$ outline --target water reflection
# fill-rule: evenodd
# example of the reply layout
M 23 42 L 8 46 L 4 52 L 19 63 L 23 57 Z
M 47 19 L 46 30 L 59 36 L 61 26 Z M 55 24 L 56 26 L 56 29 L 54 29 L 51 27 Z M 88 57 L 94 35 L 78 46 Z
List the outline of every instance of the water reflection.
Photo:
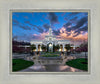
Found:
M 59 70 L 61 71 L 72 72 L 85 72 L 82 70 L 80 70 L 66 65 L 67 66 L 59 66 Z
M 35 65 L 30 68 L 34 70 L 39 70 L 43 69 L 44 71 L 45 67 L 46 66 L 39 65 Z
M 63 71 L 64 70 L 70 68 L 67 66 L 59 66 L 59 70 Z
M 22 70 L 23 71 L 27 72 L 28 70 L 28 72 L 32 71 L 35 72 L 33 71 L 42 72 L 83 72 L 85 71 L 81 70 L 65 65 L 67 66 L 61 65 L 44 65 L 46 66 L 38 65 L 34 65 L 26 69 Z
M 70 68 L 71 72 L 76 72 L 76 69 L 71 67 Z

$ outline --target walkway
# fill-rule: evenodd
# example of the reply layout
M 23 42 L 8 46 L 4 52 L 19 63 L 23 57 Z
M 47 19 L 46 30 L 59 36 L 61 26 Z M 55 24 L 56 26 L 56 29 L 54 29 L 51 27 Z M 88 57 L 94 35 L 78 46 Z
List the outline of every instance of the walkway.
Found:
M 85 72 L 85 71 L 74 68 L 67 65 L 47 65 L 43 66 L 38 64 L 36 65 L 32 65 L 34 66 L 29 67 L 26 69 L 19 71 L 20 72 Z

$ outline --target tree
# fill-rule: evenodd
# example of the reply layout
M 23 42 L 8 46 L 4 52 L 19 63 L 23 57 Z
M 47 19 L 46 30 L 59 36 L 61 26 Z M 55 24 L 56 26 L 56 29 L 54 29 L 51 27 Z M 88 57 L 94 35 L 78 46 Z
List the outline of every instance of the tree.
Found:
M 60 47 L 61 46 L 57 45 L 54 47 L 58 50 Z
M 53 51 L 55 51 L 59 49 L 61 47 L 58 45 L 53 45 Z
M 67 50 L 67 51 L 71 49 L 71 48 L 70 44 L 66 44 L 65 47 Z
M 85 57 L 87 60 L 86 53 L 87 51 L 88 53 L 88 43 L 83 43 L 83 45 L 82 43 L 78 49 L 76 49 L 76 52 L 85 52 Z
M 77 47 L 76 49 L 75 47 L 75 51 L 79 53 L 82 52 L 81 49 L 81 47 Z
M 70 44 L 66 44 L 65 47 L 67 50 L 67 54 L 68 52 L 71 48 Z
M 47 47 L 46 46 L 42 44 L 42 46 L 41 47 L 43 51 L 45 51 Z
M 85 51 L 85 57 L 87 60 L 86 53 L 87 51 L 88 53 L 88 43 L 85 43 L 82 47 L 81 49 L 84 53 Z
M 36 49 L 36 47 L 33 43 L 31 46 L 30 44 L 30 47 L 32 51 Z

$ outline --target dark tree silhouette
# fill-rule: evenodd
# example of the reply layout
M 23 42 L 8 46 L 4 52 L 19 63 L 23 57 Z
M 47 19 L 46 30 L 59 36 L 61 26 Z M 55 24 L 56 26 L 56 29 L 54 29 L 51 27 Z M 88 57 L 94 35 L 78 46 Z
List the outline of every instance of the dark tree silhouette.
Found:
M 33 43 L 31 46 L 30 44 L 30 47 L 32 51 L 36 49 L 36 47 Z
M 59 45 L 53 45 L 53 51 L 57 51 L 60 47 Z
M 48 47 L 42 44 L 42 46 L 41 47 L 43 51 L 46 51 L 47 48 Z
M 68 53 L 69 55 L 68 50 L 72 49 L 71 48 L 70 44 L 66 44 L 65 47 L 67 50 L 67 55 Z

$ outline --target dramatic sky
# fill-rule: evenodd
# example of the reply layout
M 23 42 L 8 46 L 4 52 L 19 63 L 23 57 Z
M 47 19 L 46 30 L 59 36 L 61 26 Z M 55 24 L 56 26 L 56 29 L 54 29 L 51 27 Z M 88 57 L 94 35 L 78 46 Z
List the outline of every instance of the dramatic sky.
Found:
M 70 42 L 76 44 L 76 45 L 81 44 L 84 40 L 87 41 L 88 37 L 88 13 L 86 12 L 13 12 L 12 17 L 12 27 L 13 33 L 12 31 L 13 37 L 13 39 L 16 39 L 20 41 L 29 41 L 29 42 L 36 39 L 39 40 L 44 39 L 45 35 L 48 35 L 48 30 L 50 26 L 51 23 L 51 27 L 53 31 L 53 33 L 56 37 L 57 39 L 70 40 Z

